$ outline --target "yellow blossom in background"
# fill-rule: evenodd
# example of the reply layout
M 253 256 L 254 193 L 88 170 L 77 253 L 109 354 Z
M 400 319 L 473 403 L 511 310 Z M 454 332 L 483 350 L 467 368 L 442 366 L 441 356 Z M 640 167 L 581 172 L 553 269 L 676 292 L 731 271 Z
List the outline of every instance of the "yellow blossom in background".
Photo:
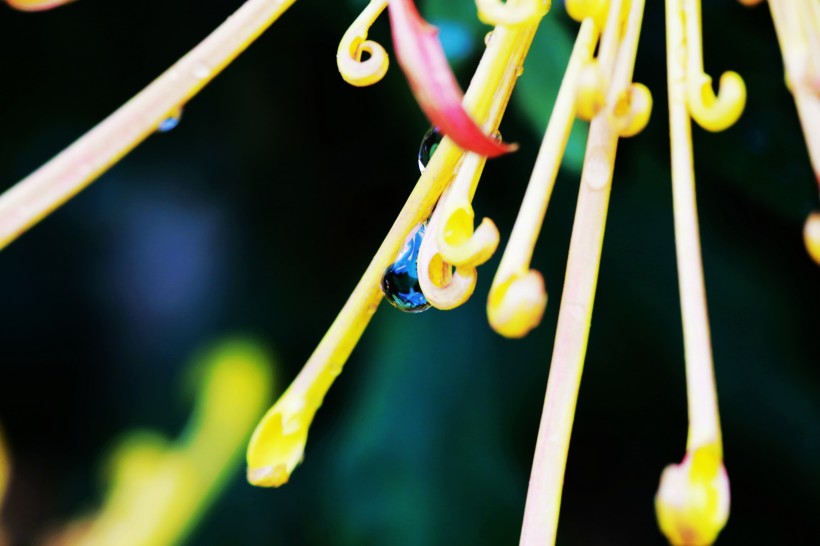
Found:
M 196 382 L 196 402 L 188 424 L 176 440 L 172 441 L 155 432 L 137 431 L 129 433 L 114 450 L 106 469 L 108 487 L 100 509 L 71 523 L 65 530 L 45 541 L 48 546 L 169 546 L 181 543 L 238 469 L 244 445 L 253 425 L 272 395 L 271 358 L 259 345 L 250 340 L 232 339 L 218 344 L 197 358 L 192 369 Z

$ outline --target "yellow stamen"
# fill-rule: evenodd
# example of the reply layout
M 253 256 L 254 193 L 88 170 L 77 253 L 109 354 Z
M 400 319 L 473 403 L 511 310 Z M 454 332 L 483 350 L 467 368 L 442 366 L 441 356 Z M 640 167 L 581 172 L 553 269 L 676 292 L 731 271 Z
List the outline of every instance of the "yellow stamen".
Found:
M 284 483 L 302 459 L 309 427 L 329 388 L 340 372 L 382 299 L 379 286 L 383 273 L 394 259 L 409 232 L 427 218 L 464 154 L 445 136 L 434 154 L 400 213 L 361 279 L 334 322 L 292 384 L 261 421 L 248 446 L 248 481 L 254 485 L 275 486 Z M 478 124 L 485 128 L 488 122 L 495 131 L 500 121 L 500 112 L 496 119 L 492 116 L 493 104 L 506 104 L 515 80 L 509 77 L 510 61 L 517 50 L 527 51 L 521 44 L 528 46 L 538 22 L 531 25 L 495 28 L 493 41 L 484 54 L 464 98 L 464 106 Z
M 655 504 L 659 526 L 672 545 L 677 546 L 702 546 L 712 544 L 728 520 L 730 505 L 729 481 L 718 448 L 714 445 L 705 445 L 688 454 L 681 464 L 667 466 L 662 474 Z
M 522 546 L 551 546 L 555 541 L 569 443 L 586 350 L 598 273 L 618 138 L 618 133 L 611 123 L 605 109 L 592 121 L 581 180 L 555 340 L 544 406 L 533 463 L 520 542 Z M 623 74 L 630 79 L 635 60 L 633 42 L 637 45 L 644 6 L 644 0 L 630 1 L 625 30 L 622 24 L 622 2 L 615 0 L 611 4 L 601 41 L 599 60 L 602 71 L 610 81 L 614 81 L 615 66 L 624 66 Z
M 712 78 L 704 73 L 703 66 L 701 15 L 701 0 L 683 0 L 682 15 L 685 26 L 685 49 L 687 64 L 687 104 L 692 117 L 701 127 L 710 131 L 722 131 L 735 123 L 739 118 L 745 106 L 746 90 L 743 80 L 737 73 L 730 71 L 723 73 L 720 79 L 720 92 L 716 95 L 712 86 Z
M 62 152 L 0 196 L 0 249 L 4 248 L 27 230 L 78 193 L 155 131 L 160 124 L 195 95 L 290 7 L 296 0 L 249 0 L 208 37 L 141 92 Z
M 474 228 L 474 213 L 471 203 L 487 158 L 469 152 L 465 156 L 448 192 L 446 199 L 440 201 L 439 207 L 434 214 L 442 217 L 442 223 L 432 232 L 443 260 L 457 266 L 477 266 L 483 264 L 494 254 L 499 242 L 499 231 L 491 219 L 484 218 L 478 228 Z
M 709 545 L 727 522 L 729 508 L 729 482 L 722 464 L 722 444 L 699 239 L 690 117 L 695 119 L 700 107 L 691 102 L 691 90 L 703 77 L 700 67 L 692 62 L 692 56 L 700 57 L 700 39 L 691 35 L 691 18 L 693 7 L 690 0 L 666 0 L 668 85 L 675 231 L 685 353 L 689 427 L 686 456 L 680 465 L 672 465 L 664 471 L 656 499 L 659 526 L 673 545 Z M 730 119 L 724 116 L 720 128 Z
M 466 302 L 472 295 L 475 289 L 477 281 L 477 268 L 471 265 L 455 267 L 444 261 L 439 250 L 438 238 L 433 234 L 441 231 L 440 224 L 445 218 L 437 209 L 430 218 L 427 229 L 427 234 L 423 240 L 417 260 L 417 268 L 419 281 L 421 289 L 430 304 L 440 310 L 448 310 L 456 308 Z M 438 202 L 447 201 L 451 188 L 446 188 Z M 468 157 L 475 154 L 467 154 Z
M 384 48 L 376 42 L 367 39 L 369 29 L 388 4 L 388 0 L 372 0 L 345 33 L 339 45 L 337 52 L 337 63 L 338 69 L 345 81 L 356 86 L 368 86 L 379 82 L 387 72 L 389 64 L 389 58 Z M 362 57 L 365 53 L 369 55 L 368 59 L 362 61 Z
M 576 85 L 580 70 L 592 57 L 597 41 L 598 31 L 592 18 L 587 18 L 582 23 L 548 124 L 522 204 L 488 297 L 487 312 L 490 324 L 498 333 L 507 337 L 522 337 L 539 323 L 543 314 L 547 299 L 542 276 L 537 272 L 529 269 L 538 234 L 540 230 L 575 117 Z

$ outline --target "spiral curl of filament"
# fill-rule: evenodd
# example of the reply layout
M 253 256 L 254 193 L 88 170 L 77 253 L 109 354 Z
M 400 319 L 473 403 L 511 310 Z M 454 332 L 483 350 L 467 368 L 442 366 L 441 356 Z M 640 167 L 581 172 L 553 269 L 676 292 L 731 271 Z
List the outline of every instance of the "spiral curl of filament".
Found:
M 500 238 L 498 230 L 493 221 L 488 218 L 484 218 L 478 228 L 474 228 L 474 212 L 471 202 L 487 158 L 471 153 L 466 154 L 446 196 L 439 202 L 439 206 L 434 214 L 441 217 L 441 222 L 436 224 L 436 229 L 430 230 L 436 241 L 440 254 L 445 261 L 456 266 L 477 266 L 486 262 L 496 251 Z
M 438 238 L 434 234 L 439 231 L 444 217 L 441 213 L 441 208 L 436 208 L 428 223 L 427 233 L 422 242 L 417 260 L 417 267 L 419 282 L 422 291 L 430 304 L 440 310 L 448 310 L 456 308 L 466 302 L 473 294 L 477 281 L 477 271 L 475 266 L 461 266 L 455 267 L 451 264 L 444 261 L 439 249 Z M 440 203 L 448 198 L 452 188 L 448 188 L 441 196 Z
M 369 29 L 388 4 L 388 0 L 372 0 L 344 34 L 337 51 L 337 67 L 344 80 L 352 85 L 360 87 L 372 85 L 380 81 L 387 72 L 389 65 L 389 58 L 383 46 L 373 40 L 367 40 Z M 362 60 L 365 53 L 370 56 L 366 60 Z

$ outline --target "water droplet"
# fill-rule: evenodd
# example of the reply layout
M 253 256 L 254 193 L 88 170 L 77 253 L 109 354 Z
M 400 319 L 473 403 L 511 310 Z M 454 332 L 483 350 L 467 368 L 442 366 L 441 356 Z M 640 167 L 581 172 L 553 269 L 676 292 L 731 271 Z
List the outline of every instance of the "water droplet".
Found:
M 173 112 L 164 120 L 158 125 L 157 131 L 162 133 L 170 131 L 176 127 L 179 123 L 181 119 L 182 113 L 182 109 L 180 108 Z
M 519 77 L 524 74 L 524 69 L 523 65 L 518 65 L 516 68 L 516 76 Z
M 397 257 L 396 261 L 387 268 L 381 283 L 381 287 L 386 299 L 396 308 L 404 312 L 417 313 L 427 309 L 431 306 L 421 290 L 418 278 L 417 259 L 426 227 L 426 223 L 422 223 L 411 231 Z
M 429 161 L 435 152 L 443 137 L 438 128 L 433 127 L 423 136 L 418 155 L 418 161 L 420 172 L 423 173 Z
M 490 32 L 487 32 L 484 38 L 484 42 L 486 47 L 488 47 L 491 45 L 493 38 L 493 31 L 488 31 Z
M 194 66 L 192 70 L 192 75 L 196 78 L 200 79 L 204 79 L 208 78 L 211 74 L 211 69 L 209 65 L 202 61 L 198 61 Z

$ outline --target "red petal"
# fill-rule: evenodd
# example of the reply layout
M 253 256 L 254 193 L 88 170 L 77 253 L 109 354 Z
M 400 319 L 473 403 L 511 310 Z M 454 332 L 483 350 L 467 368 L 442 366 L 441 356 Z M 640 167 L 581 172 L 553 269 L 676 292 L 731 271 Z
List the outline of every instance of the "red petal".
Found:
M 438 37 L 438 30 L 422 19 L 412 0 L 389 0 L 389 12 L 396 56 L 407 78 L 419 105 L 433 125 L 463 149 L 485 156 L 494 157 L 514 150 L 516 146 L 505 144 L 485 134 L 464 109 L 462 105 L 463 94 L 451 70 Z

